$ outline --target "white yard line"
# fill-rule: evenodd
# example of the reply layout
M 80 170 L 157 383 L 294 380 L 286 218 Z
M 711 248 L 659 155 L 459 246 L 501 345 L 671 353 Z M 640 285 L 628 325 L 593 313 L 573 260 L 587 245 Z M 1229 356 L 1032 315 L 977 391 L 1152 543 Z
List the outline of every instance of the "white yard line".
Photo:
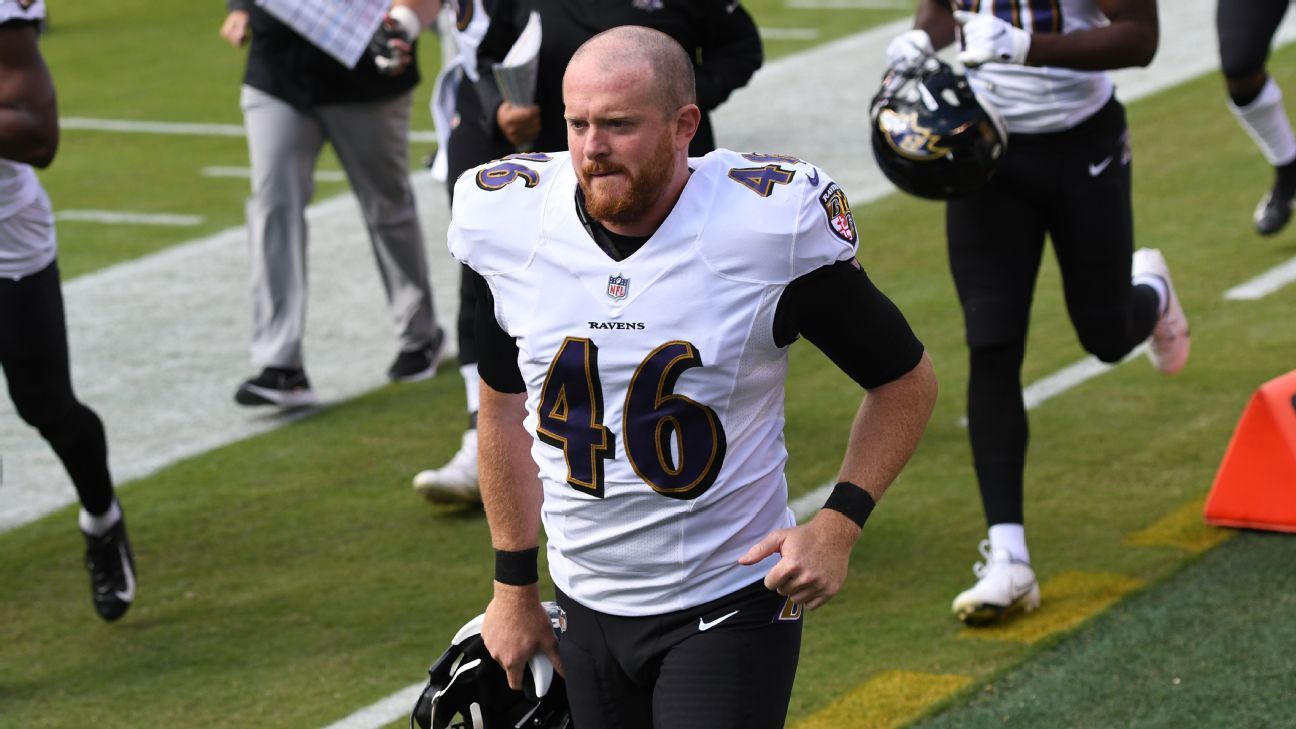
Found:
M 1254 300 L 1262 298 L 1296 281 L 1296 257 L 1267 271 L 1253 279 L 1229 289 L 1223 297 L 1229 300 Z
M 427 682 L 424 680 L 400 690 L 382 700 L 355 712 L 329 725 L 323 729 L 377 729 L 404 717 L 408 717 Z
M 824 165 L 858 205 L 873 200 L 894 190 L 877 169 L 870 152 L 865 113 L 876 86 L 868 80 L 881 78 L 885 45 L 898 32 L 912 24 L 906 19 L 775 61 L 758 72 L 749 89 L 741 91 L 714 113 L 720 145 L 735 149 L 789 153 Z M 1217 68 L 1213 16 L 1216 0 L 1179 0 L 1173 13 L 1162 13 L 1161 48 L 1151 67 L 1114 74 L 1125 102 L 1142 97 Z M 1092 366 L 1080 362 L 1031 386 L 1038 388 L 1027 396 L 1042 402 L 1079 383 L 1096 376 Z M 385 713 L 376 711 L 342 725 L 332 725 L 338 729 L 377 729 L 406 715 L 413 703 L 398 704 Z M 833 484 L 825 484 L 789 503 L 799 521 L 813 514 L 830 494 Z M 854 82 L 831 86 L 805 82 L 824 68 L 841 68 L 847 63 L 854 65 L 847 74 Z M 1296 17 L 1289 17 L 1280 30 L 1276 43 L 1285 44 L 1296 38 Z M 365 709 L 388 704 L 395 694 Z M 816 0 L 791 0 L 787 3 L 811 2 Z
M 148 213 L 139 213 L 120 211 L 94 210 L 62 210 L 55 213 L 55 221 L 70 221 L 117 225 L 137 225 L 190 227 L 200 225 L 205 221 L 204 217 L 195 215 Z
M 238 124 L 190 123 L 103 119 L 72 117 L 60 118 L 60 128 L 64 130 L 77 130 L 124 133 L 135 133 L 169 135 L 245 137 L 244 128 Z
M 232 178 L 251 179 L 251 169 L 246 167 L 210 166 L 202 168 L 201 175 L 205 177 L 218 178 Z M 317 170 L 314 174 L 314 180 L 321 182 L 346 182 L 345 172 L 338 170 Z
M 60 129 L 107 132 L 194 136 L 211 136 L 244 137 L 245 131 L 243 125 L 233 124 L 197 123 L 67 117 L 60 119 Z M 414 130 L 409 133 L 412 142 L 436 142 L 437 138 L 435 131 Z

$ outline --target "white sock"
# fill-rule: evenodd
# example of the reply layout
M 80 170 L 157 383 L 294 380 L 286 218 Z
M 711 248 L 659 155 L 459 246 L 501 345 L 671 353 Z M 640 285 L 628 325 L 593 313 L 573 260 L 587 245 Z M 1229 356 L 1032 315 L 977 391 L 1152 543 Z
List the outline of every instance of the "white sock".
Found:
M 1164 313 L 1167 307 L 1169 294 L 1167 283 L 1163 277 L 1157 275 L 1145 274 L 1141 274 L 1132 278 L 1132 285 L 1145 285 L 1153 288 L 1158 297 L 1158 313 Z
M 1260 149 L 1270 164 L 1280 166 L 1296 160 L 1296 139 L 1284 108 L 1282 91 L 1272 78 L 1268 78 L 1259 95 L 1250 103 L 1243 107 L 1238 107 L 1230 99 L 1228 106 L 1244 129 Z
M 989 539 L 992 553 L 999 550 L 1006 550 L 1015 561 L 1029 563 L 1030 559 L 1024 535 L 1024 524 L 1000 523 L 989 527 Z
M 470 413 L 479 411 L 479 396 L 480 376 L 479 376 L 476 362 L 464 365 L 458 369 L 464 379 L 468 409 Z
M 83 508 L 79 510 L 78 520 L 79 526 L 82 532 L 95 537 L 102 536 L 122 518 L 122 511 L 116 499 L 114 499 L 108 511 L 101 515 L 97 516 L 92 515 Z

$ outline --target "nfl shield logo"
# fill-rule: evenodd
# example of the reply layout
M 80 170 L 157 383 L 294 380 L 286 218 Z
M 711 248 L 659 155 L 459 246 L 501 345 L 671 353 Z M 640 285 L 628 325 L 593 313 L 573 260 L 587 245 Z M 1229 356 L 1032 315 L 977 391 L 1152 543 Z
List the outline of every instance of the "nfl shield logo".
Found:
M 617 301 L 625 299 L 627 295 L 630 280 L 618 274 L 609 277 L 607 289 L 607 294 L 612 300 Z

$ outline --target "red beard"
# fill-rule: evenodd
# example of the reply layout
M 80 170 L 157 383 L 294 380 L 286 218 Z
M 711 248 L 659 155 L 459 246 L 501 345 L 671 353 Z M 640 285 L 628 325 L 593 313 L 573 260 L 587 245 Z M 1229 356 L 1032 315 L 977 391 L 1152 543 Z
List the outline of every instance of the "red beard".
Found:
M 602 223 L 621 224 L 634 222 L 642 219 L 659 199 L 669 180 L 672 171 L 673 151 L 670 137 L 665 137 L 637 174 L 617 165 L 602 165 L 596 162 L 583 163 L 578 179 L 585 197 L 585 208 L 589 215 Z M 615 191 L 606 190 L 602 184 L 595 184 L 594 174 L 616 172 L 626 176 L 622 185 Z

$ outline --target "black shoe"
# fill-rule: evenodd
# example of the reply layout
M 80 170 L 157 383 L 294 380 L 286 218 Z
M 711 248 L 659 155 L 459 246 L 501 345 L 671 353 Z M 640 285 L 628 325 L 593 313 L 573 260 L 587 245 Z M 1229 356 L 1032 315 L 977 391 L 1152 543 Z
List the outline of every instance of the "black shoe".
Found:
M 265 367 L 257 377 L 248 380 L 241 384 L 233 397 L 237 403 L 248 406 L 263 405 L 274 405 L 287 408 L 302 407 L 314 404 L 318 401 L 302 368 L 292 369 Z
M 109 622 L 117 620 L 125 614 L 133 602 L 136 589 L 135 564 L 123 517 L 103 535 L 98 537 L 82 533 L 86 541 L 85 563 L 90 575 L 92 598 L 95 609 L 102 619 Z
M 387 371 L 387 375 L 390 380 L 397 382 L 413 382 L 428 379 L 435 375 L 444 347 L 444 331 L 439 327 L 433 340 L 429 345 L 419 349 L 400 352 Z
M 1293 200 L 1296 196 L 1296 163 L 1278 167 L 1274 184 L 1271 190 L 1265 194 L 1255 210 L 1253 218 L 1257 232 L 1263 235 L 1272 235 L 1283 229 L 1291 219 Z

